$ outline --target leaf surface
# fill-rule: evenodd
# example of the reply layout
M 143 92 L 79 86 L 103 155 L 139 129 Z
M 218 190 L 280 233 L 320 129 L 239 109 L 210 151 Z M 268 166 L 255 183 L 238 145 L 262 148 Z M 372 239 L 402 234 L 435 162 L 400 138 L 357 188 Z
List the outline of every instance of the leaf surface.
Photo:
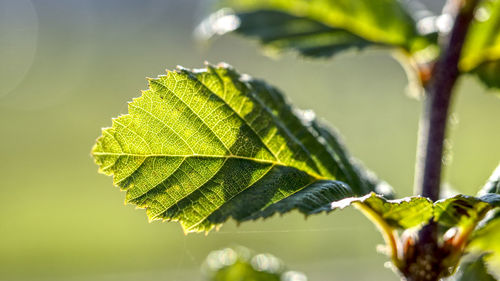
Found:
M 479 221 L 483 219 L 487 212 L 496 207 L 500 207 L 499 203 L 500 201 L 500 196 L 496 195 L 487 195 L 479 197 L 475 197 L 463 195 L 458 195 L 451 198 L 440 200 L 434 203 L 434 217 L 437 222 L 446 227 L 452 227 L 456 226 L 462 228 L 471 226 L 474 227 Z
M 495 278 L 500 279 L 500 212 L 497 210 L 490 214 L 490 216 L 482 225 L 478 230 L 476 230 L 471 239 L 470 243 L 468 247 L 469 251 L 477 252 L 483 254 L 484 254 L 484 260 L 486 263 L 489 272 L 495 276 Z
M 239 0 L 221 1 L 221 6 L 228 7 L 233 10 L 224 9 L 215 13 L 199 26 L 200 34 L 206 37 L 235 30 L 242 34 L 259 38 L 264 45 L 274 50 L 294 50 L 305 56 L 316 57 L 330 56 L 350 48 L 361 49 L 370 46 L 398 47 L 412 53 L 425 47 L 430 43 L 428 39 L 418 34 L 415 22 L 398 0 L 364 0 L 360 1 L 306 0 L 289 1 L 285 0 L 255 0 L 251 1 Z
M 233 248 L 227 248 L 211 252 L 206 259 L 202 267 L 205 276 L 205 280 L 212 281 L 252 280 L 257 281 L 303 280 L 307 280 L 304 274 L 296 271 L 287 271 L 285 266 L 281 260 L 270 254 L 256 254 L 249 250 L 243 247 L 235 247 Z
M 497 279 L 492 276 L 488 271 L 484 260 L 484 256 L 478 256 L 473 260 L 465 262 L 460 265 L 459 270 L 456 274 L 455 278 L 452 279 L 455 281 L 496 281 Z
M 385 199 L 384 197 L 373 193 L 361 197 L 355 198 L 347 198 L 331 204 L 332 209 L 342 209 L 350 205 L 357 204 L 361 205 L 369 209 L 391 227 L 398 229 L 405 229 L 417 226 L 430 220 L 433 214 L 433 204 L 429 199 L 422 197 L 407 197 L 402 199 L 392 200 Z
M 462 71 L 476 74 L 484 84 L 490 87 L 500 89 L 500 77 L 499 73 L 500 69 L 500 1 L 494 0 L 483 0 L 476 12 L 476 17 L 472 24 L 468 33 L 459 65 Z
M 204 69 L 190 70 L 181 68 L 149 81 L 149 89 L 129 104 L 129 113 L 113 119 L 113 126 L 104 129 L 92 152 L 100 171 L 113 177 L 114 184 L 126 191 L 126 201 L 145 209 L 150 220 L 179 221 L 186 232 L 208 231 L 231 217 L 239 221 L 268 217 L 277 212 L 284 213 L 296 208 L 306 215 L 330 210 L 328 203 L 351 196 L 364 194 L 377 189 L 377 181 L 360 170 L 360 166 L 352 161 L 339 141 L 325 140 L 317 130 L 329 130 L 318 125 L 311 113 L 296 110 L 286 102 L 279 91 L 263 82 L 238 73 L 227 65 L 209 66 Z
M 480 198 L 463 195 L 458 195 L 454 197 L 437 201 L 433 203 L 427 198 L 416 196 L 393 200 L 389 200 L 380 195 L 373 193 L 360 197 L 347 198 L 330 204 L 332 209 L 342 209 L 350 205 L 356 205 L 363 210 L 368 210 L 380 220 L 391 228 L 404 230 L 410 228 L 422 225 L 428 222 L 432 219 L 446 229 L 453 227 L 463 228 L 471 226 L 474 227 L 485 216 L 488 211 L 500 206 L 500 195 L 490 195 L 479 197 Z
M 490 177 L 487 182 L 479 193 L 479 195 L 485 195 L 489 193 L 500 194 L 500 166 L 499 164 Z
M 496 209 L 487 214 L 487 218 L 481 222 L 479 227 L 473 234 L 470 240 L 469 250 L 477 252 L 484 256 L 484 260 L 490 272 L 498 279 L 500 279 L 500 209 Z M 500 206 L 498 198 L 500 197 L 500 164 L 495 170 L 485 185 L 479 193 L 484 198 L 489 198 L 495 203 L 497 207 Z

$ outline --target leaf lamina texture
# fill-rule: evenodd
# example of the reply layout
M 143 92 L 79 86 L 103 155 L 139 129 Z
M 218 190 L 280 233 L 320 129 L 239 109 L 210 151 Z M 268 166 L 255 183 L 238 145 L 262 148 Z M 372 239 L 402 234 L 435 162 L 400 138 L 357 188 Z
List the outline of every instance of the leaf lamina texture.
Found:
M 208 231 L 231 217 L 239 221 L 268 217 L 277 212 L 282 213 L 297 209 L 307 215 L 330 210 L 329 203 L 347 197 L 365 194 L 376 189 L 379 182 L 350 158 L 339 140 L 325 140 L 327 128 L 323 127 L 309 114 L 305 114 L 288 104 L 279 91 L 263 82 L 238 73 L 231 67 L 225 64 L 214 66 L 207 64 L 205 69 L 190 70 L 181 68 L 154 79 L 149 79 L 149 88 L 128 105 L 128 114 L 114 119 L 112 127 L 104 129 L 92 152 L 101 172 L 113 176 L 113 183 L 126 191 L 126 202 L 146 209 L 149 220 L 179 221 L 186 232 Z M 338 138 L 332 132 L 329 138 Z

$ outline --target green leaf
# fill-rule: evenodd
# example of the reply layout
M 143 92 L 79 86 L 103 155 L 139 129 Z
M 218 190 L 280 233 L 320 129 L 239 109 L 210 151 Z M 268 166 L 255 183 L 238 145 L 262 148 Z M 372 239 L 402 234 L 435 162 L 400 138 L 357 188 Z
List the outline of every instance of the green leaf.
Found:
M 466 39 L 460 62 L 460 69 L 465 72 L 475 73 L 487 86 L 500 89 L 500 75 L 498 74 L 500 69 L 500 2 L 495 0 L 484 0 L 476 12 L 476 17 L 471 26 Z
M 410 197 L 394 200 L 389 200 L 380 195 L 373 193 L 361 197 L 355 198 L 347 198 L 331 204 L 332 209 L 338 208 L 342 209 L 353 204 L 364 209 L 368 209 L 381 218 L 389 227 L 399 229 L 406 229 L 418 226 L 429 221 L 433 215 L 433 205 L 431 201 L 424 197 Z
M 356 192 L 356 194 L 366 194 L 372 191 L 383 196 L 385 198 L 390 199 L 394 199 L 394 192 L 391 186 L 385 182 L 381 181 L 370 171 L 364 168 L 358 160 L 350 156 L 342 141 L 342 139 L 337 131 L 323 122 L 312 120 L 311 125 L 312 129 L 328 144 L 327 148 L 334 150 L 330 153 L 335 156 L 339 164 L 343 169 L 343 174 L 344 178 L 340 180 L 348 183 Z
M 427 222 L 432 219 L 433 211 L 433 204 L 429 199 L 421 197 L 411 197 L 395 200 L 389 200 L 380 195 L 372 193 L 362 197 L 354 198 L 347 198 L 331 204 L 331 209 L 342 209 L 348 206 L 352 205 L 362 212 L 366 217 L 372 221 L 381 233 L 388 248 L 387 256 L 390 256 L 394 265 L 399 268 L 402 264 L 401 257 L 402 244 L 399 238 L 397 230 L 404 230 L 410 228 L 417 227 Z
M 470 227 L 474 229 L 478 222 L 483 219 L 487 212 L 491 210 L 495 207 L 499 207 L 500 199 L 500 195 L 489 194 L 478 198 L 464 195 L 458 195 L 448 199 L 440 200 L 434 203 L 434 217 L 437 222 L 446 227 L 450 228 L 456 226 L 460 228 L 466 228 Z
M 421 225 L 427 223 L 431 218 L 446 229 L 453 227 L 463 228 L 471 225 L 475 226 L 486 214 L 490 210 L 496 207 L 500 207 L 500 195 L 489 195 L 478 198 L 464 195 L 459 195 L 432 203 L 428 198 L 416 196 L 393 200 L 389 200 L 380 195 L 372 193 L 361 197 L 351 198 L 347 198 L 331 204 L 331 209 L 344 208 L 353 204 L 359 206 L 363 209 L 368 209 L 390 227 L 403 230 Z
M 212 29 L 220 27 L 220 22 L 226 21 L 229 16 L 237 17 L 239 25 L 235 31 L 244 35 L 258 38 L 265 47 L 268 53 L 277 53 L 283 50 L 293 50 L 306 57 L 328 57 L 349 49 L 356 49 L 360 50 L 375 44 L 343 29 L 329 27 L 319 22 L 302 17 L 294 16 L 280 11 L 262 10 L 251 12 L 244 12 L 233 15 L 226 10 L 222 10 L 212 16 L 200 26 L 205 33 L 204 38 L 216 33 L 222 33 Z
M 499 77 L 500 69 L 500 58 L 499 60 L 493 61 L 488 61 L 484 62 L 473 70 L 472 73 L 478 76 L 478 77 L 487 87 L 491 88 L 500 89 L 500 75 Z
M 469 250 L 483 254 L 486 253 L 484 259 L 491 273 L 495 275 L 497 279 L 500 279 L 500 209 L 496 209 L 487 214 L 487 218 L 481 222 L 479 228 L 473 233 L 469 243 Z M 479 193 L 482 197 L 480 198 L 488 198 L 498 207 L 500 207 L 500 181 L 500 164 L 495 170 L 485 185 Z
M 336 130 L 323 122 L 317 119 L 313 111 L 309 110 L 304 111 L 293 107 L 281 92 L 263 81 L 246 76 L 245 80 L 252 88 L 256 93 L 259 98 L 278 119 L 282 121 L 284 126 L 311 152 L 322 162 L 327 163 L 333 167 L 339 167 L 335 173 L 337 180 L 348 183 L 350 188 L 358 195 L 362 195 L 373 191 L 388 198 L 393 196 L 393 190 L 388 184 L 377 179 L 373 173 L 363 167 L 361 163 L 356 159 L 349 155 L 340 135 Z
M 210 281 L 232 281 L 236 280 L 243 281 L 274 281 L 287 280 L 306 281 L 307 279 L 303 273 L 292 271 L 286 271 L 286 267 L 281 260 L 270 254 L 255 254 L 251 251 L 243 247 L 238 247 L 234 248 L 227 248 L 211 252 L 206 259 L 202 267 L 205 276 L 205 280 Z
M 305 56 L 316 57 L 326 57 L 351 48 L 363 49 L 369 46 L 394 47 L 401 48 L 409 52 L 420 50 L 429 45 L 429 40 L 417 33 L 416 24 L 398 0 L 364 0 L 360 1 L 326 0 L 298 0 L 294 1 L 282 0 L 255 0 L 251 1 L 239 0 L 221 1 L 221 6 L 228 7 L 213 14 L 201 24 L 198 30 L 203 37 L 209 37 L 216 34 L 223 34 L 234 30 L 241 34 L 258 38 L 267 47 L 273 50 L 294 50 Z
M 474 232 L 467 250 L 474 252 L 477 252 L 482 254 L 486 253 L 484 259 L 488 267 L 490 273 L 500 280 L 500 211 L 497 210 L 491 213 L 490 212 L 490 217 L 481 223 L 482 226 Z
M 500 194 L 500 166 L 499 164 L 492 174 L 487 182 L 479 193 L 479 195 L 485 195 L 489 193 L 491 193 Z
M 474 257 L 474 260 L 469 261 L 465 262 L 460 265 L 459 270 L 453 280 L 456 281 L 496 281 L 497 279 L 493 277 L 493 276 L 489 274 L 484 260 L 484 256 Z
M 105 129 L 91 152 L 102 173 L 113 176 L 114 184 L 126 191 L 126 202 L 145 209 L 150 220 L 179 221 L 186 232 L 207 231 L 232 217 L 239 222 L 297 209 L 306 215 L 329 210 L 329 203 L 344 198 L 380 189 L 376 181 L 351 160 L 333 134 L 328 135 L 331 141 L 321 137 L 329 130 L 317 124 L 312 113 L 299 111 L 287 104 L 279 91 L 263 82 L 238 73 L 229 66 L 222 64 L 216 67 L 209 65 L 204 69 L 190 70 L 180 68 L 176 71 L 169 71 L 167 75 L 149 80 L 149 89 L 129 104 L 129 114 L 113 119 L 113 126 Z
M 462 195 L 457 196 L 432 203 L 428 198 L 420 197 L 408 197 L 396 200 L 389 200 L 380 195 L 373 193 L 361 197 L 344 199 L 331 204 L 332 209 L 341 209 L 351 205 L 358 209 L 377 226 L 382 235 L 387 246 L 387 253 L 396 267 L 403 271 L 407 265 L 405 258 L 407 246 L 413 244 L 411 236 L 415 229 L 434 221 L 439 225 L 439 236 L 443 236 L 444 240 L 460 253 L 456 259 L 453 253 L 448 260 L 451 267 L 458 262 L 464 248 L 472 232 L 480 220 L 484 218 L 488 211 L 498 206 L 500 195 L 488 196 L 479 198 Z

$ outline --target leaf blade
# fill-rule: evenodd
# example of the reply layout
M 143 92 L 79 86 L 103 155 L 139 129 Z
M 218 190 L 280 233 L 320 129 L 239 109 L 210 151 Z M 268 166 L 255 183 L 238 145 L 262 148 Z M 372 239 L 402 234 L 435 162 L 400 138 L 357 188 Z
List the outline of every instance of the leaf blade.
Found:
M 500 207 L 500 164 L 494 171 L 484 186 L 478 194 L 497 208 L 491 211 L 487 214 L 485 219 L 479 223 L 479 227 L 474 232 L 469 242 L 468 249 L 472 251 L 480 253 L 490 272 L 498 279 L 500 279 L 500 244 L 497 242 L 500 241 L 500 211 L 497 207 Z
M 484 0 L 480 5 L 476 12 L 475 20 L 472 23 L 468 32 L 460 60 L 459 67 L 463 72 L 475 74 L 487 87 L 500 89 L 500 77 L 497 75 L 500 68 L 500 35 L 499 31 L 500 25 L 500 4 L 498 1 Z
M 295 271 L 288 271 L 287 268 L 281 260 L 274 256 L 266 253 L 256 254 L 247 248 L 239 247 L 226 248 L 221 250 L 213 251 L 208 255 L 202 266 L 202 270 L 205 276 L 205 280 L 218 281 L 245 280 L 273 281 L 286 280 L 305 280 L 307 279 L 303 273 Z
M 427 222 L 433 217 L 433 204 L 429 199 L 422 197 L 410 197 L 394 200 L 390 200 L 374 193 L 370 193 L 362 197 L 352 198 L 347 198 L 331 204 L 331 208 L 334 209 L 340 208 L 341 209 L 353 204 L 361 204 L 368 208 L 389 226 L 395 229 L 406 229 L 418 226 Z
M 488 271 L 484 260 L 485 256 L 478 256 L 473 260 L 465 262 L 460 265 L 459 270 L 456 274 L 456 277 L 452 280 L 457 281 L 477 281 L 475 280 L 484 281 L 496 281 L 497 279 L 490 275 Z
M 472 236 L 468 246 L 468 250 L 474 252 L 484 255 L 484 260 L 488 268 L 488 270 L 495 278 L 500 279 L 500 244 L 497 242 L 500 241 L 500 212 L 497 210 L 491 213 L 490 212 L 490 217 L 486 219 L 486 221 L 482 223 L 482 226 L 474 232 Z
M 345 166 L 352 165 L 352 159 L 344 157 L 340 162 L 338 154 L 345 148 L 338 146 L 333 150 L 311 124 L 312 120 L 305 121 L 292 106 L 287 103 L 279 91 L 263 82 L 238 73 L 225 63 L 217 66 L 207 65 L 206 69 L 190 70 L 181 68 L 164 76 L 149 80 L 149 89 L 129 104 L 129 114 L 114 119 L 112 127 L 103 129 L 103 133 L 91 152 L 102 173 L 113 176 L 114 183 L 126 192 L 126 202 L 145 209 L 150 220 L 179 221 L 186 232 L 208 231 L 232 217 L 238 221 L 244 221 L 286 212 L 296 209 L 307 215 L 330 210 L 327 206 L 330 202 L 372 190 L 375 184 L 364 186 L 367 181 L 362 173 L 346 175 Z M 353 191 L 349 185 L 350 181 L 357 188 Z M 377 182 L 370 178 L 370 183 Z
M 489 193 L 498 194 L 500 194 L 500 165 L 498 165 L 490 177 L 487 182 L 478 194 L 478 195 L 483 196 Z
M 411 53 L 424 48 L 432 42 L 418 33 L 416 29 L 416 23 L 403 6 L 398 1 L 390 0 L 364 1 L 328 1 L 324 0 L 304 1 L 285 1 L 281 0 L 265 1 L 252 1 L 230 0 L 221 2 L 221 7 L 228 7 L 236 11 L 232 12 L 225 8 L 213 14 L 197 28 L 202 37 L 210 37 L 216 34 L 223 34 L 234 30 L 240 34 L 259 38 L 263 45 L 274 50 L 294 50 L 305 56 L 314 57 L 327 57 L 352 48 L 360 50 L 372 46 L 401 48 Z

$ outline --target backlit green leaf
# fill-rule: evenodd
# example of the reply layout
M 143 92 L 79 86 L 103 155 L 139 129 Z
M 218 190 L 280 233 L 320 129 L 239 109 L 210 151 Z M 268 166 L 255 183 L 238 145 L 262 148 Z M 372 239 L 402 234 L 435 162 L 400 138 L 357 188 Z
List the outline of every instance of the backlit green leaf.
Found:
M 330 204 L 332 209 L 341 208 L 341 209 L 353 204 L 362 209 L 368 210 L 379 219 L 392 228 L 402 230 L 418 226 L 429 222 L 430 218 L 446 229 L 453 227 L 463 228 L 471 226 L 474 228 L 477 223 L 485 216 L 488 211 L 500 206 L 500 195 L 492 194 L 478 198 L 464 195 L 458 195 L 454 197 L 437 201 L 433 203 L 427 198 L 417 196 L 404 198 L 395 200 L 389 200 L 380 195 L 373 193 L 361 197 L 347 198 Z
M 398 232 L 410 228 L 417 227 L 430 221 L 433 215 L 433 204 L 429 199 L 421 197 L 409 197 L 397 200 L 389 200 L 380 195 L 373 193 L 361 197 L 353 198 L 348 198 L 332 203 L 330 207 L 333 209 L 342 209 L 348 206 L 352 205 L 362 212 L 365 216 L 373 222 L 382 235 L 387 247 L 387 255 L 390 256 L 394 265 L 399 268 L 402 264 L 401 259 L 402 241 L 400 240 Z
M 299 111 L 288 104 L 279 91 L 263 82 L 238 73 L 227 65 L 222 64 L 216 67 L 209 65 L 204 69 L 190 70 L 180 68 L 163 76 L 149 80 L 149 89 L 129 104 L 129 113 L 113 119 L 113 126 L 104 129 L 92 152 L 100 171 L 108 175 L 113 175 L 114 184 L 126 191 L 126 201 L 146 209 L 149 220 L 179 221 L 186 232 L 207 231 L 232 217 L 238 221 L 267 217 L 277 212 L 282 213 L 297 209 L 306 215 L 329 210 L 329 203 L 344 198 L 380 189 L 377 181 L 351 159 L 333 133 L 318 124 L 311 112 Z
M 485 220 L 480 222 L 480 227 L 474 232 L 469 245 L 469 250 L 485 254 L 484 259 L 490 272 L 498 279 L 500 279 L 500 210 L 497 209 L 490 212 Z M 500 200 L 498 199 L 500 196 L 500 166 L 498 166 L 493 173 L 479 194 L 484 198 L 492 198 L 491 200 L 496 202 L 496 206 L 500 208 Z
M 494 196 L 484 196 L 480 198 L 460 195 L 432 203 L 428 198 L 415 196 L 396 200 L 389 200 L 380 195 L 372 193 L 361 197 L 344 199 L 331 204 L 332 209 L 340 209 L 353 205 L 377 226 L 383 237 L 387 247 L 387 255 L 391 257 L 392 263 L 404 273 L 408 262 L 407 249 L 412 249 L 415 241 L 415 230 L 432 222 L 438 223 L 438 237 L 442 237 L 443 241 L 457 251 L 457 256 L 452 250 L 446 261 L 453 268 L 458 262 L 463 250 L 466 246 L 472 233 L 478 224 L 489 211 L 499 206 L 500 194 L 488 194 Z M 411 254 L 414 250 L 408 250 Z
M 498 60 L 492 61 L 488 61 L 484 62 L 473 70 L 472 73 L 478 76 L 481 81 L 488 87 L 498 89 L 500 89 L 500 59 Z
M 294 50 L 305 56 L 318 57 L 330 56 L 347 49 L 363 49 L 368 46 L 397 47 L 412 53 L 429 45 L 429 40 L 417 33 L 415 22 L 398 0 L 364 0 L 360 1 L 342 0 L 298 0 L 294 1 L 282 0 L 227 0 L 221 1 L 221 6 L 231 8 L 218 11 L 201 24 L 198 30 L 202 36 L 209 37 L 215 34 L 221 34 L 235 30 L 239 33 L 259 38 L 265 46 L 274 50 Z
M 500 211 L 497 210 L 489 214 L 491 216 L 484 222 L 482 222 L 482 226 L 474 233 L 471 239 L 470 243 L 468 247 L 469 251 L 477 252 L 483 254 L 485 254 L 484 259 L 488 267 L 489 272 L 494 275 L 498 279 L 500 279 Z
M 479 193 L 479 195 L 484 195 L 490 193 L 500 194 L 500 164 L 494 171 L 490 177 L 487 182 Z
M 399 229 L 405 229 L 417 226 L 429 221 L 433 215 L 433 204 L 429 199 L 422 197 L 407 197 L 402 199 L 392 200 L 388 200 L 381 196 L 373 193 L 357 198 L 348 198 L 331 204 L 332 209 L 341 208 L 341 209 L 353 204 L 360 204 L 372 211 L 391 227 Z
M 484 218 L 487 212 L 491 210 L 495 207 L 499 207 L 500 196 L 483 196 L 478 198 L 464 195 L 458 195 L 451 198 L 440 200 L 434 203 L 434 217 L 437 222 L 446 227 L 452 227 L 456 226 L 461 228 L 470 227 L 474 228 L 477 223 Z
M 256 254 L 243 247 L 236 247 L 234 248 L 227 248 L 211 252 L 206 259 L 202 267 L 206 281 L 236 281 L 234 280 L 244 281 L 306 281 L 307 279 L 303 273 L 292 271 L 286 271 L 286 267 L 281 260 L 270 254 Z
M 484 256 L 477 256 L 479 257 L 474 257 L 474 259 L 470 261 L 467 261 L 461 264 L 459 270 L 456 275 L 453 279 L 455 281 L 494 281 L 498 280 L 489 273 L 484 260 Z
M 500 14 L 500 1 L 496 0 L 484 0 L 476 12 L 476 16 L 467 35 L 460 63 L 461 71 L 475 73 L 487 86 L 495 88 L 500 88 Z

